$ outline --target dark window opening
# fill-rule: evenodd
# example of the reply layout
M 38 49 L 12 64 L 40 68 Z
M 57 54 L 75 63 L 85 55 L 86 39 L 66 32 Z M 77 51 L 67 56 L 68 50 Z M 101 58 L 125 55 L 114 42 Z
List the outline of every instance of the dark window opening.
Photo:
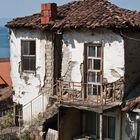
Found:
M 106 138 L 113 139 L 114 140 L 115 138 L 115 117 L 105 116 L 103 118 L 103 137 Z
M 21 43 L 22 55 L 21 53 L 22 57 L 22 71 L 35 71 L 36 66 L 35 62 L 36 64 L 36 44 L 35 40 L 22 40 Z

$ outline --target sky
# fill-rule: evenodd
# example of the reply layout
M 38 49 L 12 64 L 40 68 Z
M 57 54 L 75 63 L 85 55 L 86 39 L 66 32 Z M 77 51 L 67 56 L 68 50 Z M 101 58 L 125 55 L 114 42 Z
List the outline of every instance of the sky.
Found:
M 58 4 L 59 5 L 65 4 L 66 3 L 71 1 L 73 0 L 1 0 L 0 9 L 0 18 L 12 18 L 22 16 L 30 15 L 34 13 L 36 13 L 40 11 L 40 5 L 41 3 L 54 2 Z M 140 11 L 140 0 L 108 0 L 111 2 L 121 7 L 133 10 L 136 10 Z

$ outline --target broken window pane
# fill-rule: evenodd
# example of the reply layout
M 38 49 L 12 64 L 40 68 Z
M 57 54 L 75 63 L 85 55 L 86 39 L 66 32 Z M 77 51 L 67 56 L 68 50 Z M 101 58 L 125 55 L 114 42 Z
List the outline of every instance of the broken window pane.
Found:
M 94 59 L 94 69 L 96 70 L 100 70 L 100 60 L 96 59 Z
M 95 57 L 96 55 L 96 50 L 95 46 L 89 46 L 89 56 Z

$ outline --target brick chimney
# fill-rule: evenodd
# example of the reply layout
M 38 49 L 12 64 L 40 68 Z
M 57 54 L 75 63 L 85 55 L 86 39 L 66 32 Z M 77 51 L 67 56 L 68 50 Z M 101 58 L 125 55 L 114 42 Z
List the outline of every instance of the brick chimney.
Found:
M 53 3 L 43 3 L 45 4 L 41 4 L 41 24 L 46 24 L 50 21 L 54 21 L 57 15 L 57 4 Z

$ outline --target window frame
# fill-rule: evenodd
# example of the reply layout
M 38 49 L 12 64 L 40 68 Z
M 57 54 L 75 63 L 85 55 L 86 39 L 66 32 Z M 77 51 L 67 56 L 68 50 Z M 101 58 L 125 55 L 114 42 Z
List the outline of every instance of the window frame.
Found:
M 103 115 L 103 138 L 106 140 L 115 140 L 116 134 L 116 117 L 115 116 Z M 110 138 L 109 135 L 110 130 L 113 130 L 109 128 L 109 123 L 110 123 L 109 119 L 112 118 L 113 118 L 115 122 L 114 131 L 113 129 L 114 133 L 114 138 Z M 104 118 L 105 116 L 107 119 L 107 126 L 104 126 L 104 121 L 105 121 Z M 107 135 L 106 133 L 107 137 L 105 136 L 104 135 L 104 128 L 105 127 L 106 131 Z
M 34 39 L 22 39 L 20 40 L 21 46 L 21 71 L 24 73 L 35 73 L 36 71 L 36 40 Z M 28 43 L 32 41 L 34 41 L 35 45 L 35 55 L 30 55 L 24 54 L 24 52 L 22 51 L 24 51 L 22 43 L 23 42 L 25 41 L 29 42 Z M 23 67 L 23 58 L 26 57 L 33 58 L 34 56 L 34 58 L 35 63 L 34 61 L 35 65 L 34 68 L 35 66 L 34 70 L 25 70 Z
M 87 83 L 88 83 L 88 85 L 92 85 L 92 87 L 90 86 L 89 88 L 91 87 L 91 93 L 89 93 L 89 90 L 87 90 L 88 94 L 88 95 L 92 96 L 97 95 L 101 95 L 101 89 L 102 87 L 101 88 L 103 81 L 103 43 L 99 42 L 99 43 L 90 42 L 88 43 L 83 44 L 85 45 L 84 56 L 84 82 Z M 100 69 L 96 69 L 92 68 L 94 67 L 94 61 L 96 60 L 100 60 Z M 91 81 L 89 81 L 89 73 L 94 73 L 95 71 L 95 80 Z M 95 50 L 95 53 L 94 52 L 95 56 L 88 55 L 91 54 L 93 53 L 90 53 L 89 54 L 89 49 L 90 47 L 94 47 L 96 48 L 92 50 Z M 97 92 L 95 93 L 93 93 L 93 89 L 96 85 L 96 90 Z M 90 66 L 91 68 L 89 69 L 89 61 L 91 61 L 91 66 Z M 100 55 L 99 56 L 98 50 L 100 51 Z M 97 48 L 100 47 L 100 49 Z M 99 80 L 100 78 L 100 82 Z M 100 92 L 98 92 L 99 90 Z
M 91 135 L 96 138 L 99 137 L 99 126 L 100 128 L 99 123 L 100 121 L 99 114 L 95 112 L 88 111 L 84 112 L 86 113 L 85 124 L 85 132 L 89 135 Z M 93 135 L 93 133 L 89 133 L 89 127 L 91 125 L 92 125 L 91 122 L 91 121 L 93 122 L 94 120 L 95 122 L 95 128 L 94 126 L 95 131 Z M 90 127 L 90 131 L 94 132 L 93 131 L 93 129 L 94 128 Z M 93 120 L 89 120 L 89 117 L 90 119 L 93 118 L 92 119 Z M 94 119 L 93 117 L 93 115 L 95 117 Z M 90 125 L 89 124 L 89 122 L 90 121 Z

